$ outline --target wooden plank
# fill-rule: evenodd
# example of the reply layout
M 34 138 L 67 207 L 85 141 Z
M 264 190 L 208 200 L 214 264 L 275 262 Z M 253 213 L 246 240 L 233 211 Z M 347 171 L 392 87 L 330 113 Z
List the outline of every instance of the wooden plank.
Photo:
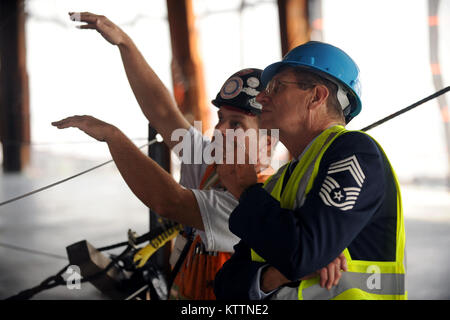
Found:
M 29 102 L 28 75 L 26 69 L 25 26 L 24 0 L 6 0 L 0 2 L 0 64 L 2 67 L 0 69 L 0 138 L 2 142 L 3 152 L 3 168 L 5 172 L 20 171 L 29 161 L 30 127 Z
M 280 33 L 282 52 L 283 56 L 291 49 L 310 40 L 311 30 L 308 17 L 308 0 L 278 0 L 278 9 L 279 15 Z

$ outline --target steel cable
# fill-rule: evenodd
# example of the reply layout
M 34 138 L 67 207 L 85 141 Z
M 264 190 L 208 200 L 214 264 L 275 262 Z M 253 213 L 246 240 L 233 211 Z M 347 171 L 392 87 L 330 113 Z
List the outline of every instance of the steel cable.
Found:
M 58 181 L 49 185 L 40 188 L 19 196 L 10 199 L 2 202 L 0 202 L 0 207 L 5 205 L 19 200 L 32 195 L 43 191 L 73 179 L 87 173 L 97 169 L 106 165 L 114 161 L 115 160 L 111 159 L 91 168 L 69 177 Z M 138 148 L 141 149 L 151 145 L 157 141 L 156 137 L 155 139 L 140 147 Z

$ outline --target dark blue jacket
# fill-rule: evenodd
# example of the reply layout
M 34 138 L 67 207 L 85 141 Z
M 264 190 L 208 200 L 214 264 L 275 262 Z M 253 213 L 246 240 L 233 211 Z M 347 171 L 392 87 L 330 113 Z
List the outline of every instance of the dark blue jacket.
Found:
M 374 141 L 366 135 L 359 132 L 349 132 L 338 137 L 326 151 L 321 161 L 318 174 L 302 207 L 292 210 L 282 209 L 279 202 L 259 185 L 250 186 L 242 195 L 238 205 L 230 216 L 229 225 L 231 231 L 242 239 L 235 247 L 235 253 L 224 265 L 217 275 L 215 281 L 215 294 L 218 299 L 249 299 L 249 293 L 256 271 L 264 264 L 251 261 L 250 248 L 254 249 L 257 253 L 289 279 L 295 281 L 326 266 L 348 247 L 352 259 L 358 260 L 381 261 L 395 261 L 395 256 L 397 213 L 397 194 L 394 177 L 387 159 Z M 346 167 L 361 168 L 358 170 L 331 170 L 342 165 Z M 353 188 L 352 201 L 348 201 L 347 188 Z M 330 179 L 340 186 L 330 191 Z M 345 201 L 350 204 L 344 212 L 339 205 Z M 328 192 L 328 198 L 323 196 Z

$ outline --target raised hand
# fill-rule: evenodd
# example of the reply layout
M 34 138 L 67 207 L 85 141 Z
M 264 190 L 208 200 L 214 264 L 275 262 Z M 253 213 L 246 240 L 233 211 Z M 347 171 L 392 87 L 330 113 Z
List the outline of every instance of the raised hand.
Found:
M 184 117 L 173 98 L 171 93 L 146 61 L 130 37 L 120 28 L 104 16 L 95 14 L 88 12 L 70 12 L 69 15 L 71 20 L 83 23 L 76 26 L 80 29 L 94 29 L 100 33 L 109 43 L 116 45 L 120 53 L 127 77 L 137 101 L 143 113 L 153 126 L 163 137 L 166 144 L 172 148 L 178 143 L 170 140 L 173 131 L 179 128 L 189 129 L 190 124 Z
M 94 29 L 98 31 L 107 41 L 114 45 L 120 45 L 128 38 L 125 32 L 107 18 L 101 15 L 97 15 L 89 12 L 69 12 L 70 19 L 73 21 L 86 22 L 86 24 L 76 26 L 77 28 L 82 29 Z
M 107 142 L 109 138 L 111 138 L 118 129 L 112 125 L 95 118 L 91 116 L 84 115 L 82 116 L 75 116 L 69 117 L 59 121 L 52 122 L 52 125 L 57 127 L 59 129 L 63 129 L 71 127 L 77 128 L 81 130 L 90 136 L 97 140 Z

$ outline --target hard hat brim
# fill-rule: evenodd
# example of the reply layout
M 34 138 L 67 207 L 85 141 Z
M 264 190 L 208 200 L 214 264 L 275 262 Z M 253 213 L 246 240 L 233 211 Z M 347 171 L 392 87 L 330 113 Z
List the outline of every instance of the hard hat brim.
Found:
M 332 75 L 327 72 L 316 67 L 312 68 L 310 65 L 297 61 L 291 61 L 286 60 L 272 63 L 264 69 L 261 78 L 261 82 L 265 88 L 272 78 L 278 73 L 280 68 L 284 66 L 301 67 L 323 76 L 328 79 L 332 78 L 335 79 Z M 362 108 L 362 104 L 360 99 L 358 95 L 354 92 L 353 88 L 350 87 L 345 83 L 338 79 L 334 80 L 337 81 L 347 89 L 351 94 L 354 99 L 354 105 L 350 114 L 351 118 L 352 118 L 359 114 Z

